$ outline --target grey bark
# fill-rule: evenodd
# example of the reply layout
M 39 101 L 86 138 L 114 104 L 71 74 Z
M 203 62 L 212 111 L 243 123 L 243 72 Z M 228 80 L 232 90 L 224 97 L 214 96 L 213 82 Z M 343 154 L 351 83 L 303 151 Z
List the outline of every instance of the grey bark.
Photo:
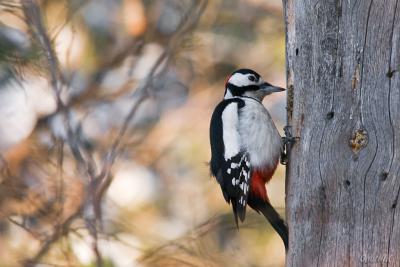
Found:
M 292 148 L 287 173 L 287 218 L 289 229 L 289 247 L 286 266 L 400 266 L 400 206 L 398 202 L 400 187 L 400 5 L 397 0 L 286 0 L 284 4 L 287 30 L 288 124 L 292 126 L 292 134 L 301 138 Z

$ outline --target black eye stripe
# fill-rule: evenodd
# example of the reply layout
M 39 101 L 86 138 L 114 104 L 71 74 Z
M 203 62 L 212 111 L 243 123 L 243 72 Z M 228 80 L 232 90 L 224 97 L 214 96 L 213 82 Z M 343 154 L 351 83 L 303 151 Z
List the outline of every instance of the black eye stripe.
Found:
M 238 87 L 232 84 L 229 84 L 228 82 L 228 87 L 233 96 L 239 96 L 243 94 L 244 92 L 249 91 L 254 91 L 259 90 L 259 86 L 257 85 L 251 85 Z

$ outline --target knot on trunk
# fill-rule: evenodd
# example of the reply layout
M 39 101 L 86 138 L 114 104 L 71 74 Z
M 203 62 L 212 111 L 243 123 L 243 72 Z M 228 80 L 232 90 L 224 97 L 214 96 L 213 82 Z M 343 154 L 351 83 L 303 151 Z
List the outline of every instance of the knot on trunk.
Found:
M 349 144 L 351 148 L 354 153 L 358 153 L 361 150 L 367 146 L 368 142 L 368 134 L 366 130 L 364 129 L 357 129 L 352 135 Z

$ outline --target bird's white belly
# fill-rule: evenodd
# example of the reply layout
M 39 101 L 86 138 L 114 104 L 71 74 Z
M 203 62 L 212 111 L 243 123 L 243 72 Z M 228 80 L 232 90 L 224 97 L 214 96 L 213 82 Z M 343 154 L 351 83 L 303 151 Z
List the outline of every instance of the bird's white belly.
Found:
M 263 105 L 257 101 L 249 98 L 242 98 L 245 102 L 245 106 L 240 109 L 239 124 L 239 131 L 241 143 L 241 148 L 249 153 L 251 165 L 254 167 L 258 167 L 263 168 L 275 165 L 280 156 L 282 147 L 280 135 L 270 115 Z

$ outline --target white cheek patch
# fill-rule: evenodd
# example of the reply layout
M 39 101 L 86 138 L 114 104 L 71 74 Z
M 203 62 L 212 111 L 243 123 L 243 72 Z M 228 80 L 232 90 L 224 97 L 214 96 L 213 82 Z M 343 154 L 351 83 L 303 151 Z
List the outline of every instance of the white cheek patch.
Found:
M 237 103 L 232 103 L 227 105 L 222 114 L 223 138 L 225 151 L 224 156 L 225 160 L 227 160 L 238 154 L 240 150 L 240 139 L 238 127 L 239 120 L 238 119 L 238 107 Z
M 254 84 L 254 82 L 250 81 L 248 78 L 249 74 L 235 73 L 228 81 L 229 83 L 234 85 L 238 87 L 246 86 Z

